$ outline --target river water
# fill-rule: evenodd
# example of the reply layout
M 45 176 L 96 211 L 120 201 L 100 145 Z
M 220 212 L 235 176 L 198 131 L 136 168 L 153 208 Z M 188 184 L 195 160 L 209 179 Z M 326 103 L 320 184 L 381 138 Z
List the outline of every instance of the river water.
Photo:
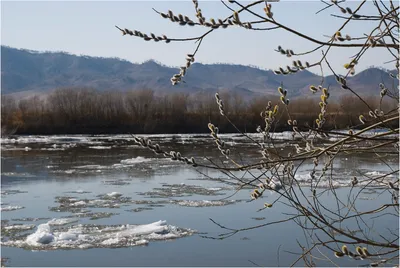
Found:
M 2 243 L 1 254 L 6 266 L 213 266 L 289 266 L 297 259 L 300 249 L 296 241 L 305 241 L 303 231 L 291 221 L 238 233 L 226 239 L 213 239 L 228 231 L 215 224 L 210 219 L 230 228 L 244 228 L 287 218 L 283 213 L 291 211 L 283 204 L 278 203 L 271 209 L 259 211 L 268 200 L 275 197 L 276 193 L 268 192 L 260 199 L 249 203 L 251 190 L 245 188 L 234 195 L 235 185 L 209 178 L 226 179 L 225 175 L 214 171 L 200 169 L 201 173 L 192 167 L 156 155 L 152 152 L 135 144 L 130 135 L 101 135 L 95 136 L 74 135 L 70 136 L 17 136 L 2 139 L 1 162 L 1 193 Z M 398 156 L 385 157 L 386 164 L 367 155 L 339 157 L 336 161 L 333 175 L 339 195 L 347 193 L 352 176 L 380 176 L 390 168 L 398 170 Z M 200 159 L 210 157 L 216 161 L 225 161 L 208 135 L 148 135 L 152 140 L 168 150 L 180 151 L 183 155 Z M 243 161 L 261 160 L 261 153 L 240 135 L 221 135 L 228 145 L 239 153 Z M 294 141 L 288 133 L 275 134 L 276 148 L 283 151 L 293 150 Z M 295 176 L 304 186 L 308 183 L 311 164 L 305 163 Z M 390 217 L 387 221 L 376 223 L 382 230 L 386 227 L 397 227 L 398 221 Z M 376 197 L 377 192 L 370 191 L 360 194 L 360 203 Z M 359 261 L 340 259 L 338 264 L 351 266 L 363 264 Z M 386 202 L 392 197 L 387 193 L 381 193 L 380 198 Z M 320 266 L 332 266 L 329 262 L 317 262 Z M 333 196 L 322 196 L 329 204 Z M 399 177 L 397 172 L 387 178 Z

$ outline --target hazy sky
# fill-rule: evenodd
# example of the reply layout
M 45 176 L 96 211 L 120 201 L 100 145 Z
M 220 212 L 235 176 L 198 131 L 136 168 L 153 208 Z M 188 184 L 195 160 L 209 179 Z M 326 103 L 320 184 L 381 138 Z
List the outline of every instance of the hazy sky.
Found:
M 200 35 L 208 29 L 201 27 L 183 27 L 162 18 L 151 9 L 153 8 L 167 13 L 168 9 L 188 16 L 195 20 L 194 7 L 190 0 L 183 1 L 63 1 L 1 1 L 1 45 L 43 51 L 64 51 L 74 54 L 107 57 L 118 57 L 134 62 L 142 62 L 149 59 L 154 59 L 166 65 L 179 66 L 185 63 L 185 54 L 192 53 L 195 48 L 194 42 L 165 43 L 161 42 L 156 43 L 129 36 L 123 36 L 114 26 L 116 25 L 133 30 L 137 29 L 145 33 L 153 32 L 157 35 L 165 34 L 169 37 L 192 37 Z M 195 61 L 206 63 L 231 63 L 258 66 L 262 68 L 275 69 L 281 65 L 285 66 L 293 60 L 273 51 L 278 45 L 299 52 L 314 48 L 315 44 L 305 41 L 294 35 L 281 30 L 269 31 L 251 31 L 236 27 L 215 31 L 204 40 Z M 272 3 L 275 20 L 320 40 L 328 39 L 323 35 L 332 35 L 343 22 L 330 16 L 331 12 L 327 11 L 317 14 L 314 13 L 326 5 L 318 1 L 283 1 L 279 3 Z M 381 65 L 386 61 L 392 59 L 384 49 L 373 49 L 368 52 L 358 66 L 360 70 L 372 65 L 377 65 L 392 69 L 394 64 Z M 200 1 L 200 5 L 206 18 L 224 18 L 232 13 L 218 1 Z M 349 57 L 356 53 L 358 49 L 333 49 L 328 59 L 338 68 L 349 61 Z M 348 25 L 343 32 L 355 36 L 370 32 L 374 25 L 356 22 Z M 371 14 L 375 11 L 372 3 L 368 2 L 361 13 Z M 302 58 L 311 62 L 321 58 L 319 52 Z M 351 0 L 347 5 L 353 8 L 360 2 Z

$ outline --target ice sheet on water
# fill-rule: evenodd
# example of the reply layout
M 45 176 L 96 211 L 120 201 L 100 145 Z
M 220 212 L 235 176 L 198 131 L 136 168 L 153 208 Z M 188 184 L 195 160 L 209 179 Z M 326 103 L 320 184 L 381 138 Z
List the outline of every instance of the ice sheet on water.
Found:
M 78 222 L 78 219 L 70 218 L 53 218 L 52 220 L 48 221 L 48 223 L 47 224 L 56 226 L 60 226 L 69 224 L 73 223 Z
M 90 191 L 86 191 L 81 189 L 77 189 L 79 190 L 64 192 L 67 193 L 72 193 L 79 194 L 83 194 L 92 193 Z
M 1 149 L 5 151 L 28 151 L 32 150 L 32 148 L 27 146 L 25 147 L 12 147 L 6 146 L 8 147 L 2 146 Z
M 365 176 L 374 177 L 382 177 L 384 176 L 390 178 L 396 177 L 392 174 L 386 175 L 389 173 L 385 173 L 381 171 L 370 171 L 365 173 Z
M 17 224 L 13 225 L 2 226 L 3 231 L 9 231 L 7 232 L 14 231 L 24 231 L 33 229 L 36 226 L 32 224 Z
M 10 206 L 2 206 L 0 209 L 1 212 L 4 212 L 17 210 L 24 209 L 24 207 L 22 206 L 14 206 L 8 205 Z
M 119 179 L 117 180 L 111 180 L 103 181 L 104 184 L 109 185 L 127 185 L 131 183 L 127 180 Z
M 109 169 L 109 167 L 108 166 L 98 165 L 82 165 L 80 166 L 76 166 L 73 168 L 81 169 L 96 170 Z
M 127 210 L 125 211 L 132 212 L 140 212 L 149 210 L 153 210 L 153 208 L 149 207 L 137 207 L 139 208 L 129 209 L 131 210 Z
M 87 208 L 118 208 L 122 205 L 131 203 L 131 198 L 123 196 L 121 193 L 115 192 L 111 192 L 113 193 L 97 195 L 98 199 L 89 199 L 87 198 L 83 199 L 79 199 L 75 197 L 69 196 L 59 196 L 55 197 L 56 201 L 59 205 L 55 207 L 51 207 L 49 211 L 60 212 L 64 212 L 83 213 L 82 209 Z
M 181 206 L 190 207 L 205 207 L 224 206 L 229 205 L 238 202 L 237 200 L 175 200 L 173 201 L 169 201 L 173 204 L 176 204 Z
M 90 146 L 87 148 L 101 150 L 111 149 L 113 147 L 109 146 Z
M 95 220 L 103 218 L 109 218 L 114 215 L 118 215 L 118 213 L 102 212 L 81 212 L 73 214 L 73 217 L 82 218 L 89 218 L 89 220 Z
M 138 157 L 129 159 L 121 160 L 120 163 L 126 165 L 134 165 L 139 163 L 148 162 L 154 160 L 151 158 L 147 158 L 139 156 Z
M 27 191 L 15 190 L 9 189 L 11 190 L 2 190 L 1 193 L 2 197 L 4 195 L 12 195 L 16 194 L 27 193 Z
M 315 176 L 317 179 L 312 180 L 310 173 L 299 173 L 295 175 L 295 179 L 303 186 L 310 186 L 312 181 L 314 187 L 317 180 L 318 182 L 317 188 L 328 188 L 332 187 L 336 188 L 341 187 L 352 187 L 352 181 L 354 177 L 347 174 L 343 174 L 339 172 L 333 174 L 332 178 L 328 175 L 324 176 L 321 180 L 318 181 L 319 175 L 317 172 Z M 379 186 L 386 186 L 389 181 L 393 181 L 394 175 L 390 175 L 383 177 L 386 173 L 377 171 L 370 171 L 363 174 L 366 176 L 356 176 L 358 180 L 358 184 L 355 186 L 363 186 L 367 185 L 372 187 Z M 371 181 L 372 180 L 368 178 L 376 179 Z M 378 177 L 382 179 L 377 180 Z
M 68 136 L 64 135 L 44 136 L 31 135 L 29 136 L 19 136 L 13 137 L 1 138 L 1 143 L 8 144 L 25 144 L 34 143 L 57 144 L 64 144 L 85 143 L 90 142 L 91 138 L 87 136 L 79 135 L 74 135 Z
M 7 246 L 24 248 L 28 248 L 34 250 L 78 249 L 95 248 L 106 248 L 129 247 L 146 244 L 152 241 L 175 239 L 195 234 L 194 230 L 176 227 L 171 225 L 168 225 L 166 221 L 158 221 L 149 224 L 137 225 L 130 225 L 130 224 L 114 226 L 94 225 L 83 225 L 81 224 L 62 229 L 53 228 L 49 223 L 40 224 L 35 231 L 25 237 L 11 238 L 7 241 L 1 242 L 1 246 Z
M 122 194 L 118 192 L 113 192 L 105 194 L 110 197 L 118 197 L 122 196 Z
M 152 197 L 160 198 L 171 197 L 181 197 L 195 195 L 205 195 L 210 196 L 223 195 L 225 194 L 220 191 L 228 189 L 223 187 L 217 188 L 207 188 L 200 186 L 196 185 L 176 184 L 163 184 L 161 188 L 155 188 L 151 191 L 146 192 L 142 193 L 139 193 L 139 195 L 144 195 Z
M 33 222 L 43 220 L 48 220 L 51 218 L 42 217 L 44 218 L 33 218 L 30 217 L 26 218 L 21 218 L 11 219 L 14 221 L 30 222 Z
M 333 178 L 332 180 L 327 176 L 318 181 L 318 184 L 316 185 L 317 181 L 316 179 L 312 180 L 310 173 L 301 174 L 301 173 L 295 175 L 295 179 L 299 182 L 301 186 L 310 186 L 313 182 L 313 186 L 319 188 L 327 188 L 334 187 L 332 188 L 344 187 L 349 186 L 351 182 L 349 181 L 340 180 L 337 178 Z M 318 179 L 318 174 L 316 176 Z
M 39 150 L 46 151 L 65 151 L 65 148 L 42 148 Z

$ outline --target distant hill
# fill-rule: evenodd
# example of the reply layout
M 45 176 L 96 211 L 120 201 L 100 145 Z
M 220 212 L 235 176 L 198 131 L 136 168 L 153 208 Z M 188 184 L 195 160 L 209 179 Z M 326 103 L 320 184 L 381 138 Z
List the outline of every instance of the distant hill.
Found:
M 68 87 L 89 87 L 101 90 L 131 90 L 149 88 L 159 93 L 184 92 L 191 94 L 201 92 L 214 92 L 218 90 L 225 90 L 249 97 L 261 94 L 277 94 L 277 87 L 282 83 L 289 92 L 289 96 L 293 97 L 305 95 L 310 96 L 308 87 L 312 84 L 317 85 L 321 82 L 321 77 L 308 71 L 299 72 L 293 75 L 279 76 L 268 70 L 262 70 L 257 68 L 239 65 L 219 64 L 203 64 L 195 63 L 189 70 L 185 78 L 185 82 L 173 87 L 170 82 L 171 76 L 180 70 L 165 66 L 151 60 L 141 64 L 134 64 L 125 60 L 114 58 L 105 58 L 71 55 L 66 53 L 38 52 L 1 46 L 1 84 L 2 94 L 22 94 L 26 92 L 46 93 L 57 88 Z M 348 80 L 348 84 L 359 93 L 365 95 L 379 95 L 379 83 L 384 82 L 392 85 L 393 81 L 385 71 L 377 68 L 370 68 L 355 75 Z M 325 77 L 325 86 L 331 86 L 331 94 L 338 97 L 346 91 L 337 86 L 334 76 Z

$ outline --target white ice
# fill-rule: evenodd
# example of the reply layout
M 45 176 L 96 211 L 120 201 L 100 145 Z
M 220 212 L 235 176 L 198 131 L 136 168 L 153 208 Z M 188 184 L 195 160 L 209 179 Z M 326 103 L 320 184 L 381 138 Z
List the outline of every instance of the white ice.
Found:
M 127 165 L 131 165 L 139 163 L 151 161 L 153 159 L 146 158 L 139 156 L 138 157 L 129 159 L 121 160 L 120 163 L 123 164 Z
M 78 221 L 78 219 L 68 218 L 62 218 L 56 219 L 58 218 L 54 218 L 47 223 L 47 224 L 51 225 L 58 226 L 64 225 L 76 222 Z
M 29 224 L 18 224 L 14 225 L 6 226 L 5 225 L 4 230 L 29 230 L 34 228 L 36 226 Z
M 167 225 L 166 221 L 159 221 L 148 224 L 140 225 L 129 225 L 113 226 L 102 228 L 81 225 L 81 224 L 71 227 L 65 231 L 65 230 L 52 229 L 51 222 L 56 222 L 62 219 L 54 219 L 38 226 L 35 232 L 29 235 L 23 240 L 11 240 L 0 243 L 4 246 L 27 247 L 34 249 L 53 249 L 72 248 L 83 249 L 95 247 L 126 247 L 146 244 L 153 240 L 163 240 L 183 237 L 193 234 L 195 231 L 188 229 L 180 229 L 174 226 Z
M 96 149 L 100 150 L 105 149 L 111 149 L 111 146 L 89 146 L 90 149 Z
M 5 207 L 1 207 L 0 210 L 1 211 L 3 212 L 17 210 L 25 208 L 21 206 L 3 206 Z
M 122 193 L 116 192 L 110 192 L 112 193 L 107 193 L 107 196 L 112 197 L 118 197 L 122 196 Z

